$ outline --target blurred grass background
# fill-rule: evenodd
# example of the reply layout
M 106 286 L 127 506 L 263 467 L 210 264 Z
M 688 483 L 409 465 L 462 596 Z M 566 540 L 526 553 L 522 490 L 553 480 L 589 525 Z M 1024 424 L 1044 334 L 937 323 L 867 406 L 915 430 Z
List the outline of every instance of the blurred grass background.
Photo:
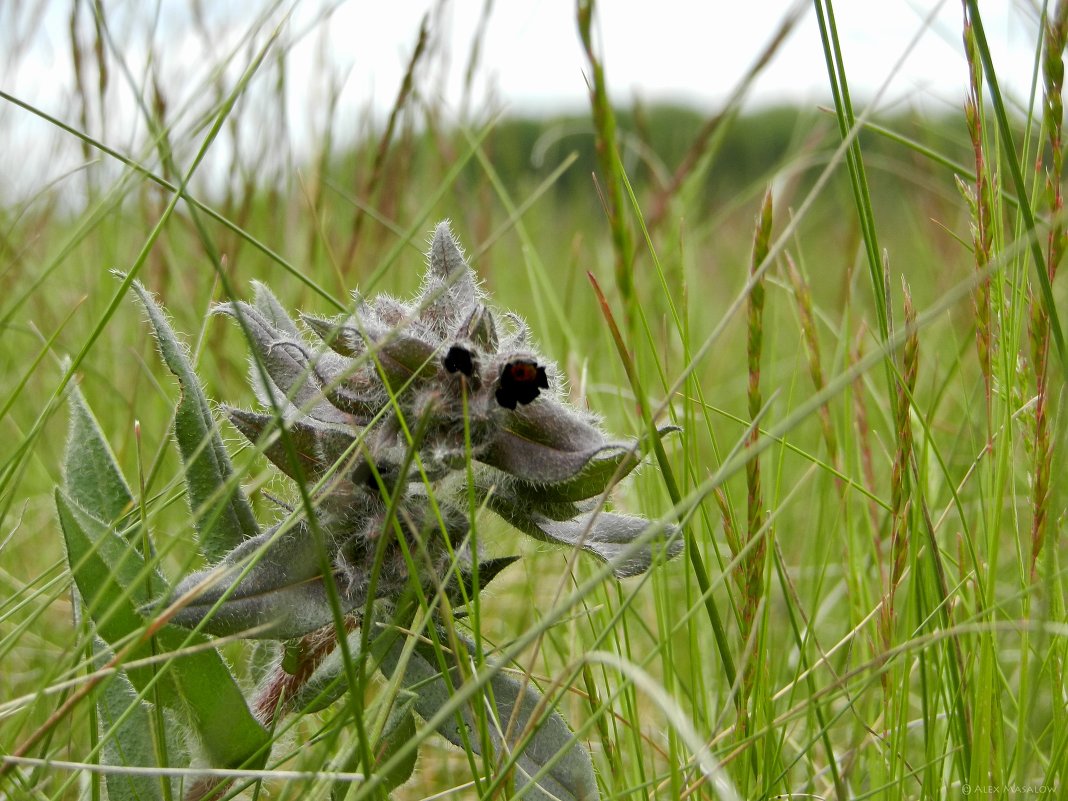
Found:
M 984 92 L 971 130 L 964 108 L 880 114 L 857 137 L 870 199 L 861 214 L 844 158 L 836 105 L 740 111 L 739 99 L 714 113 L 643 102 L 537 118 L 444 107 L 434 98 L 434 72 L 451 56 L 436 42 L 432 18 L 412 36 L 411 62 L 391 117 L 339 130 L 336 76 L 325 65 L 313 87 L 287 83 L 285 50 L 293 35 L 270 3 L 259 9 L 234 51 L 201 49 L 208 77 L 192 91 L 129 71 L 109 30 L 109 5 L 73 2 L 64 8 L 77 87 L 59 127 L 34 119 L 34 148 L 81 147 L 82 165 L 0 205 L 0 421 L 7 446 L 0 456 L 0 703 L 0 751 L 9 752 L 57 705 L 43 690 L 78 659 L 82 635 L 71 625 L 70 588 L 52 498 L 66 437 L 63 358 L 82 353 L 75 375 L 128 477 L 147 474 L 149 498 L 176 484 L 181 465 L 168 443 L 175 387 L 157 360 L 145 323 L 107 271 L 136 269 L 195 347 L 209 397 L 249 406 L 245 345 L 236 329 L 206 315 L 221 293 L 213 260 L 239 291 L 261 279 L 291 308 L 330 314 L 356 290 L 414 294 L 430 226 L 448 217 L 496 303 L 525 315 L 542 347 L 569 376 L 572 401 L 604 414 L 610 431 L 635 436 L 643 430 L 637 399 L 586 273 L 603 287 L 648 400 L 684 429 L 665 454 L 684 495 L 696 501 L 689 546 L 708 567 L 740 683 L 728 681 L 690 560 L 681 557 L 641 581 L 607 585 L 554 627 L 528 666 L 536 677 L 566 681 L 563 711 L 575 727 L 585 720 L 605 798 L 715 797 L 663 714 L 623 676 L 597 664 L 572 674 L 576 657 L 592 647 L 612 651 L 655 677 L 724 764 L 743 797 L 952 797 L 968 782 L 1063 788 L 1068 740 L 1064 701 L 1063 366 L 1054 354 L 1043 386 L 1033 330 L 1042 313 L 1018 202 Z M 583 558 L 565 575 L 566 553 L 522 544 L 498 530 L 492 549 L 529 555 L 488 591 L 482 625 L 488 639 L 504 642 L 549 611 L 558 592 L 588 573 Z M 1010 116 L 1044 250 L 1061 223 L 1045 180 L 1060 186 L 1043 110 L 1049 89 Z M 414 778 L 396 797 L 422 798 L 469 781 L 468 760 L 431 739 Z M 760 456 L 760 525 L 753 531 L 753 479 L 733 455 L 751 444 L 753 325 L 759 326 L 759 428 L 780 434 Z M 769 187 L 774 211 L 763 309 L 748 318 L 731 304 L 751 305 L 755 219 Z M 615 494 L 616 506 L 657 517 L 673 505 L 661 471 L 651 464 Z M 191 555 L 185 506 L 173 504 L 154 513 L 153 536 L 175 577 Z M 219 134 L 187 191 L 216 213 L 199 232 L 188 202 L 180 202 L 140 261 L 151 231 L 182 181 L 213 123 Z M 620 161 L 636 200 L 606 214 L 617 173 L 598 158 L 608 110 L 616 117 Z M 985 201 L 970 205 L 958 186 L 976 187 L 976 152 L 985 155 L 990 274 L 977 273 L 975 238 Z M 296 91 L 317 97 L 304 124 L 316 132 L 312 157 L 294 157 L 286 98 Z M 49 754 L 77 760 L 87 741 L 88 710 L 81 710 L 51 740 Z M 990 276 L 989 369 L 976 345 L 977 290 Z M 874 290 L 861 218 L 875 221 L 886 301 Z M 116 93 L 138 109 L 136 134 L 120 135 L 106 123 Z M 2 86 L 8 126 L 43 111 Z M 919 356 L 913 387 L 901 396 L 906 332 Z M 610 216 L 634 238 L 623 280 Z M 38 798 L 53 798 L 64 777 L 43 771 Z M 898 336 L 885 347 L 877 322 L 881 303 Z M 1034 432 L 1039 397 L 1050 411 L 1046 441 Z M 672 395 L 668 393 L 713 331 L 716 338 Z M 323 766 L 330 757 L 308 748 L 291 763 Z M 919 330 L 907 328 L 903 284 L 920 316 Z M 1034 490 L 1048 452 L 1048 490 Z M 275 797 L 297 797 L 300 788 L 279 786 Z M 853 365 L 886 347 L 888 359 Z M 1052 68 L 1036 58 L 1036 84 Z M 9 18 L 32 25 L 24 5 Z M 735 580 L 754 568 L 761 582 Z M 1036 546 L 1035 518 L 1047 521 Z M 262 55 L 246 85 L 240 76 Z

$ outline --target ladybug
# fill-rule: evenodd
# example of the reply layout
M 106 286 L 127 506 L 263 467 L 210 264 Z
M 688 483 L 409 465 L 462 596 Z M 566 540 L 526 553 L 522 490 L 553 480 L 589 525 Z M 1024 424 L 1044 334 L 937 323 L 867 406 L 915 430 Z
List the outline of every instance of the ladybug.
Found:
M 507 363 L 503 366 L 496 391 L 496 400 L 504 408 L 515 409 L 518 404 L 528 404 L 538 397 L 541 389 L 548 389 L 549 385 L 545 367 L 531 360 L 518 359 Z

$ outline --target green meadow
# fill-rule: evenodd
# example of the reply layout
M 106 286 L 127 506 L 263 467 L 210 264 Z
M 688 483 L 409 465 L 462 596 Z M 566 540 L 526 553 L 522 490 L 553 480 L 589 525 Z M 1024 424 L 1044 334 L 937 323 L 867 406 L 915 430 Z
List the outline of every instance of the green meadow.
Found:
M 255 799 L 514 798 L 516 760 L 489 754 L 490 730 L 503 723 L 481 709 L 464 748 L 446 742 L 422 713 L 403 731 L 390 723 L 406 692 L 360 659 L 358 688 L 324 709 L 274 719 L 260 760 L 213 766 L 196 734 L 152 689 L 123 696 L 133 729 L 101 724 L 123 678 L 124 643 L 151 641 L 150 670 L 165 671 L 177 652 L 158 643 L 151 614 L 117 643 L 105 636 L 107 614 L 88 608 L 55 490 L 69 485 L 71 453 L 109 448 L 129 489 L 138 558 L 171 586 L 203 566 L 173 427 L 183 391 L 160 357 L 145 310 L 128 289 L 134 278 L 159 300 L 195 369 L 234 467 L 224 495 L 243 491 L 262 526 L 302 502 L 292 483 L 218 413 L 217 402 L 253 409 L 247 330 L 211 312 L 215 303 L 253 298 L 253 281 L 266 284 L 286 309 L 325 317 L 353 311 L 358 295 L 415 296 L 434 224 L 447 218 L 494 307 L 521 315 L 572 405 L 599 414 L 612 438 L 642 442 L 642 464 L 610 493 L 607 508 L 675 526 L 682 552 L 636 577 L 618 579 L 594 556 L 523 536 L 474 503 L 469 524 L 485 557 L 522 556 L 466 605 L 439 594 L 411 600 L 412 618 L 381 625 L 443 657 L 455 632 L 476 643 L 475 668 L 507 656 L 501 672 L 531 683 L 589 756 L 603 799 L 865 799 L 1062 797 L 1068 784 L 1065 384 L 1063 155 L 1061 98 L 1068 4 L 1044 5 L 1034 27 L 1033 97 L 1005 97 L 975 2 L 966 2 L 959 37 L 969 56 L 956 108 L 868 113 L 869 98 L 851 96 L 828 2 L 816 2 L 828 64 L 826 106 L 741 109 L 745 90 L 714 111 L 651 104 L 609 105 L 612 70 L 591 36 L 587 48 L 589 107 L 532 119 L 490 109 L 448 109 L 435 99 L 434 70 L 451 55 L 413 29 L 408 71 L 390 116 L 341 125 L 335 76 L 325 66 L 314 87 L 286 82 L 286 52 L 296 36 L 273 5 L 260 9 L 234 47 L 214 49 L 195 92 L 135 73 L 109 28 L 108 4 L 74 4 L 52 45 L 71 48 L 77 89 L 60 119 L 1 84 L 4 120 L 31 126 L 35 147 L 77 150 L 79 164 L 0 204 L 0 798 L 20 799 L 197 798 L 197 768 L 228 767 L 236 772 L 209 797 Z M 260 641 L 200 639 L 249 700 L 278 654 Z M 285 117 L 292 93 L 308 93 L 313 144 L 299 155 Z M 123 138 L 101 123 L 118 95 L 137 123 Z M 79 393 L 96 422 L 71 424 Z M 155 765 L 127 784 L 111 780 L 133 765 Z M 450 692 L 479 684 L 473 667 Z M 104 672 L 103 639 L 119 657 Z M 580 1 L 574 36 L 590 7 Z M 521 797 L 551 798 L 540 786 Z

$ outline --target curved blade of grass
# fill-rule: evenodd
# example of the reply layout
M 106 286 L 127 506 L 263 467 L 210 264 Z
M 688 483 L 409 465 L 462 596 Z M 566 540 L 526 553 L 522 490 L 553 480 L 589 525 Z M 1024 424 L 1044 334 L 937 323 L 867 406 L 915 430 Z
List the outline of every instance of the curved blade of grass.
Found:
M 232 478 L 233 469 L 199 380 L 187 356 L 185 347 L 174 332 L 161 308 L 146 289 L 138 282 L 133 282 L 132 287 L 148 315 L 163 360 L 178 380 L 181 388 L 181 397 L 175 415 L 174 433 L 183 461 L 190 506 L 194 516 L 194 523 L 200 536 L 200 549 L 209 562 L 217 561 L 242 542 L 259 534 L 259 528 L 251 508 L 240 487 Z M 229 486 L 220 498 L 219 488 Z

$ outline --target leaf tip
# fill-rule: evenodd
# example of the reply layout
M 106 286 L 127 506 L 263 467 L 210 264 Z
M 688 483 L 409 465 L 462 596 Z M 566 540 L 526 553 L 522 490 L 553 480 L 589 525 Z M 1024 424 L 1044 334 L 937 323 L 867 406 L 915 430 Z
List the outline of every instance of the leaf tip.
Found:
M 443 278 L 458 270 L 468 269 L 462 251 L 452 231 L 450 221 L 446 219 L 438 223 L 434 230 L 428 255 L 428 261 L 431 272 Z

